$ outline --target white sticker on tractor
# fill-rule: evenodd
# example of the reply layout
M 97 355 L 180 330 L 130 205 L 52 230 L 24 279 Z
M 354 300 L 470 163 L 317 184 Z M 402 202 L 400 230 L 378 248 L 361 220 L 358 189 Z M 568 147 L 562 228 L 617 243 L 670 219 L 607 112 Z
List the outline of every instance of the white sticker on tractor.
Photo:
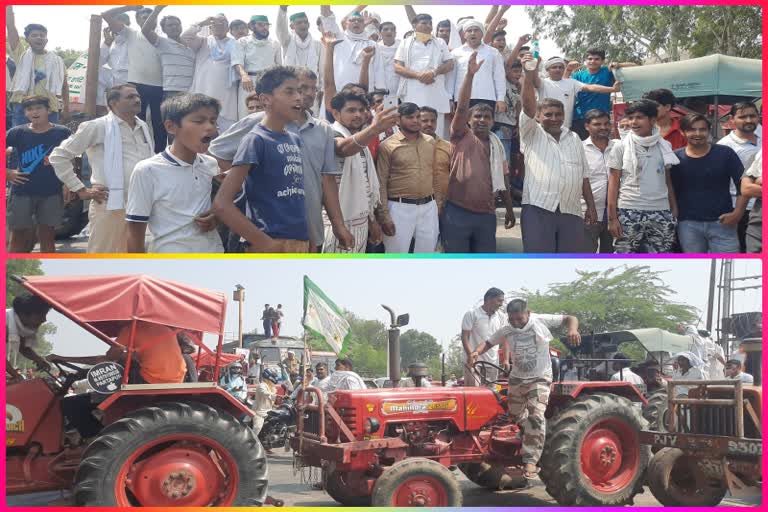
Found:
M 23 416 L 20 410 L 15 406 L 10 404 L 6 404 L 6 432 L 24 432 L 24 423 Z

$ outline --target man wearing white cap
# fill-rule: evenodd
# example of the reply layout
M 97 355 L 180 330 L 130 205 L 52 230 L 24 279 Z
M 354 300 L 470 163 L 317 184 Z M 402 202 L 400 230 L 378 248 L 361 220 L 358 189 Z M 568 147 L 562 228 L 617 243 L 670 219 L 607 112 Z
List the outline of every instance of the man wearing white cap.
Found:
M 537 90 L 539 102 L 545 99 L 555 99 L 561 101 L 565 107 L 565 115 L 563 126 L 571 127 L 577 93 L 582 92 L 609 94 L 620 90 L 620 82 L 616 82 L 613 88 L 594 84 L 586 84 L 570 78 L 563 78 L 566 67 L 564 59 L 560 57 L 552 57 L 545 62 L 544 69 L 548 74 L 548 78 L 542 79 L 537 74 L 534 78 L 534 83 Z
M 483 42 L 484 28 L 482 22 L 475 20 L 465 20 L 462 27 L 466 43 L 451 52 L 456 62 L 454 69 L 449 78 L 453 99 L 457 100 L 459 91 L 467 72 L 467 65 L 472 54 L 476 52 L 478 61 L 482 61 L 485 63 L 475 76 L 472 86 L 472 96 L 470 100 L 470 107 L 481 102 L 487 104 L 496 111 L 504 112 L 508 109 L 504 100 L 506 93 L 506 80 L 503 57 L 499 51 Z

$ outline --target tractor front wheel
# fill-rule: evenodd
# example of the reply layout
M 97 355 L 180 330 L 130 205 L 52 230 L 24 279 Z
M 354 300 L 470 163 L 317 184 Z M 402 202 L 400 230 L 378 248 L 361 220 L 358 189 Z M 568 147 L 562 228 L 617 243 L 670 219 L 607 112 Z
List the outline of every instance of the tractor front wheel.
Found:
M 400 461 L 384 471 L 377 480 L 373 490 L 371 505 L 375 507 L 462 507 L 462 494 L 458 481 L 448 468 L 430 459 L 413 458 Z
M 267 473 L 266 458 L 262 447 L 250 429 L 230 414 L 200 403 L 161 403 L 134 411 L 104 429 L 99 437 L 93 441 L 84 454 L 76 474 L 74 493 L 75 503 L 80 506 L 122 507 L 139 506 L 165 507 L 170 506 L 258 506 L 264 502 L 267 488 Z
M 664 448 L 655 454 L 647 470 L 647 481 L 652 494 L 664 506 L 713 507 L 718 505 L 724 497 L 727 489 L 721 480 L 708 477 L 699 469 L 694 458 L 686 455 L 680 449 L 672 448 Z
M 647 424 L 631 401 L 623 397 L 605 393 L 594 393 L 579 398 L 561 410 L 557 417 L 550 421 L 541 462 L 541 479 L 546 485 L 547 492 L 562 506 L 618 506 L 631 504 L 634 496 L 642 489 L 643 476 L 650 458 L 650 449 L 640 444 L 639 432 L 645 429 Z

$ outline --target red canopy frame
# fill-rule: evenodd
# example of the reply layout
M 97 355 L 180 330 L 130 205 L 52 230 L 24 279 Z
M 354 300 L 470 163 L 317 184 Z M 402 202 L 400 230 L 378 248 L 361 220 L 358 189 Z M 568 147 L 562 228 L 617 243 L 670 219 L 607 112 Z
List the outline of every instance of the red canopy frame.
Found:
M 11 277 L 28 291 L 48 302 L 54 309 L 82 327 L 90 333 L 111 346 L 119 346 L 114 339 L 129 321 L 131 328 L 123 385 L 127 383 L 134 348 L 137 321 L 141 321 L 193 332 L 206 332 L 218 334 L 215 371 L 215 378 L 218 382 L 219 360 L 221 353 L 227 302 L 224 294 L 191 287 L 183 284 L 146 275 L 113 275 L 109 276 L 39 276 Z M 202 343 L 202 336 L 192 336 L 195 343 L 209 353 L 213 352 Z

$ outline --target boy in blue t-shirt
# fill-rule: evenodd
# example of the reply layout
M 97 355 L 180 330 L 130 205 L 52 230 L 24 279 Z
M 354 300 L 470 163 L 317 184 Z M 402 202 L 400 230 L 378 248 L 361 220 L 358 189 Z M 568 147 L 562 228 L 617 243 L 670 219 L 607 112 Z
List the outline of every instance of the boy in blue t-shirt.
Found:
M 256 86 L 266 113 L 265 118 L 244 137 L 233 160 L 233 164 L 214 201 L 214 210 L 217 217 L 233 231 L 245 238 L 248 252 L 286 253 L 304 253 L 309 251 L 309 242 L 304 203 L 304 185 L 300 138 L 285 128 L 288 123 L 297 122 L 302 114 L 302 97 L 299 90 L 299 82 L 294 68 L 279 66 L 270 69 L 263 74 Z M 233 199 L 244 187 L 247 201 L 245 216 L 233 204 Z
M 631 67 L 637 65 L 633 63 L 613 63 L 609 66 L 604 65 L 606 54 L 604 50 L 596 48 L 589 48 L 586 53 L 585 60 L 586 68 L 574 73 L 569 77 L 585 84 L 595 84 L 613 88 L 616 81 L 613 71 L 622 67 Z M 611 112 L 611 94 L 579 92 L 576 98 L 576 102 L 571 129 L 579 135 L 582 140 L 586 140 L 589 135 L 586 130 L 585 123 L 585 114 L 594 108 L 607 112 Z M 568 71 L 574 67 L 578 67 L 578 63 L 573 62 L 568 65 Z
M 6 155 L 12 149 L 16 150 L 18 157 L 17 169 L 6 169 L 6 182 L 11 185 L 7 205 L 7 226 L 10 231 L 9 253 L 31 252 L 36 237 L 40 244 L 40 253 L 55 253 L 55 229 L 61 222 L 64 214 L 63 187 L 48 160 L 51 151 L 71 135 L 70 130 L 64 126 L 51 123 L 49 119 L 50 110 L 48 98 L 41 96 L 32 96 L 24 99 L 21 104 L 29 123 L 13 127 L 6 134 Z

